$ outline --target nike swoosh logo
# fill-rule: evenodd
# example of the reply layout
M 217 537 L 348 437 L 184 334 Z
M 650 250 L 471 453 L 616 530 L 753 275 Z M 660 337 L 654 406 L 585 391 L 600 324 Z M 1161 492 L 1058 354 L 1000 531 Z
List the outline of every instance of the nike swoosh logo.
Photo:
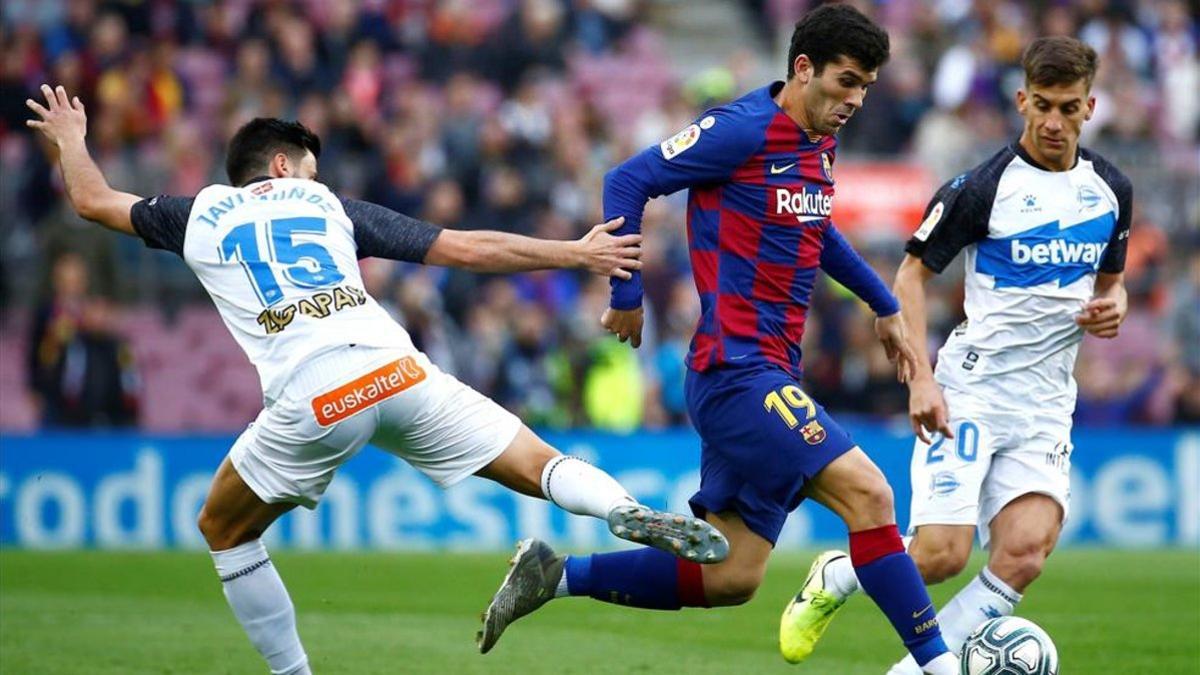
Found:
M 794 162 L 789 164 L 779 167 L 773 164 L 770 167 L 770 171 L 772 175 L 780 174 L 785 172 L 797 164 Z
M 916 619 L 934 607 L 932 603 L 919 611 L 912 613 L 912 619 Z

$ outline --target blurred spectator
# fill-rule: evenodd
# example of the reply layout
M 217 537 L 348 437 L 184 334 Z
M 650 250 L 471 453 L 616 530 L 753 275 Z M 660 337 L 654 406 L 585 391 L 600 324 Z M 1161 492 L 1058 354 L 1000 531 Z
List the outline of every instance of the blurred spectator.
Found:
M 137 422 L 137 378 L 132 366 L 129 350 L 116 332 L 116 319 L 112 305 L 104 299 L 88 295 L 88 271 L 82 257 L 72 253 L 64 253 L 55 260 L 52 268 L 50 297 L 36 311 L 31 335 L 29 361 L 30 388 L 41 411 L 43 424 L 48 426 L 79 427 L 128 426 Z
M 1171 312 L 1172 333 L 1178 353 L 1178 358 L 1172 373 L 1174 390 L 1178 392 L 1175 414 L 1176 421 L 1192 424 L 1200 423 L 1200 252 L 1193 251 L 1185 264 L 1184 273 L 1174 289 L 1175 300 Z

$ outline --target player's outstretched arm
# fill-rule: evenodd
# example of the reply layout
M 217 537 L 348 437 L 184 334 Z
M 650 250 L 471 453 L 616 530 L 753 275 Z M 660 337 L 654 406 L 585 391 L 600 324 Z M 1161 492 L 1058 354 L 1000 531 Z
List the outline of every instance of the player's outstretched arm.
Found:
M 45 84 L 40 88 L 46 100 L 46 107 L 31 99 L 27 99 L 26 104 L 39 118 L 27 120 L 27 125 L 43 133 L 56 149 L 68 196 L 76 212 L 83 218 L 97 222 L 111 229 L 130 235 L 135 235 L 130 216 L 131 208 L 141 197 L 112 189 L 88 153 L 85 141 L 87 122 L 84 106 L 78 97 L 69 98 L 64 87 L 52 88 Z
M 764 143 L 767 116 L 750 117 L 727 109 L 718 109 L 709 112 L 674 136 L 633 156 L 608 172 L 603 183 L 603 207 L 606 218 L 625 217 L 625 224 L 617 234 L 640 233 L 643 210 L 650 199 L 689 187 L 725 181 Z M 613 279 L 610 306 L 604 312 L 600 322 L 604 328 L 635 348 L 640 345 L 643 325 L 643 291 L 640 274 L 634 274 L 629 280 Z
M 954 438 L 949 423 L 948 408 L 941 390 L 935 381 L 927 350 L 927 317 L 925 285 L 935 274 L 916 256 L 907 253 L 896 274 L 893 291 L 900 303 L 902 316 L 908 330 L 909 339 L 914 346 L 914 374 L 909 382 L 910 398 L 910 421 L 915 434 L 924 442 L 930 443 L 928 432 L 937 431 L 949 438 Z
M 503 273 L 550 269 L 583 269 L 596 274 L 629 280 L 633 271 L 641 268 L 641 234 L 612 235 L 624 222 L 624 218 L 616 218 L 595 226 L 584 237 L 573 241 L 547 240 L 496 231 L 443 230 L 430 247 L 424 260 L 427 264 L 457 267 L 484 273 Z
M 621 226 L 622 219 L 613 219 L 594 227 L 583 237 L 574 241 L 544 240 L 496 231 L 444 229 L 373 203 L 354 199 L 343 199 L 342 204 L 353 225 L 358 258 L 372 257 L 458 268 L 487 273 L 500 273 L 562 268 L 584 269 L 593 273 L 627 279 L 633 271 L 640 268 L 640 235 L 614 236 L 613 232 Z
M 605 175 L 603 187 L 603 199 L 605 214 L 611 217 L 620 215 L 625 224 L 622 233 L 640 233 L 642 216 L 646 203 L 652 198 L 666 192 L 653 180 L 654 172 L 649 168 L 655 149 L 650 148 L 617 166 Z M 644 318 L 642 304 L 643 290 L 640 273 L 612 281 L 611 307 L 606 308 L 601 318 L 601 324 L 605 329 L 618 337 L 621 342 L 629 341 L 635 349 L 640 346 Z

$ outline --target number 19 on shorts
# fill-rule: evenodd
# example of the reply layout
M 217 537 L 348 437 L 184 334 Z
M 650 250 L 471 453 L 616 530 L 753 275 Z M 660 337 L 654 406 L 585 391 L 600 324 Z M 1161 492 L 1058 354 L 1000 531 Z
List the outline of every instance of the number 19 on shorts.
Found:
M 816 416 L 816 406 L 812 399 L 798 387 L 794 385 L 788 385 L 770 392 L 764 398 L 765 409 L 776 413 L 790 428 L 795 429 L 803 421 L 807 421 Z M 798 419 L 796 413 L 803 410 L 804 416 L 803 420 Z
M 790 429 L 797 430 L 809 445 L 819 445 L 827 439 L 827 431 L 817 419 L 818 410 L 814 401 L 796 385 L 785 385 L 779 389 L 770 391 L 764 398 L 764 408 L 769 413 L 775 413 Z

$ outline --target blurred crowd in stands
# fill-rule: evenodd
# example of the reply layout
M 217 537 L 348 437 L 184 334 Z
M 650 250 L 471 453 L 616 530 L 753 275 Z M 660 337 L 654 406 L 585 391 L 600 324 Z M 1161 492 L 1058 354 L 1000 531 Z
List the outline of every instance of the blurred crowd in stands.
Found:
M 206 184 L 223 181 L 223 144 L 237 126 L 254 116 L 300 118 L 323 138 L 320 179 L 342 195 L 366 199 L 447 227 L 499 229 L 550 238 L 576 238 L 599 219 L 602 175 L 626 156 L 675 132 L 702 111 L 782 76 L 790 27 L 811 3 L 803 0 L 760 0 L 737 3 L 631 0 L 215 0 L 210 2 L 6 0 L 2 9 L 0 97 L 0 256 L 0 427 L 139 424 L 150 430 L 238 430 L 261 404 L 256 378 L 182 261 L 75 218 L 42 144 L 25 127 L 25 101 L 43 81 L 63 85 L 87 104 L 93 153 L 114 187 L 140 194 L 194 194 Z M 1086 339 L 1078 369 L 1081 424 L 1200 422 L 1200 148 L 1200 32 L 1196 0 L 1075 0 L 1069 1 L 891 0 L 855 3 L 890 29 L 893 54 L 862 110 L 842 134 L 836 168 L 879 158 L 922 166 L 935 186 L 980 161 L 1020 134 L 1011 96 L 1021 83 L 1020 50 L 1037 34 L 1074 34 L 1101 54 L 1096 116 L 1085 128 L 1084 143 L 1106 154 L 1134 180 L 1136 204 L 1127 271 L 1132 311 L 1118 340 Z M 568 271 L 492 277 L 378 260 L 363 261 L 367 289 L 388 308 L 436 363 L 518 413 L 531 425 L 624 428 L 686 424 L 682 361 L 699 310 L 686 255 L 682 194 L 650 203 L 645 221 L 648 336 L 638 352 L 603 335 L 598 320 L 608 301 L 608 282 Z M 832 410 L 887 418 L 905 413 L 908 399 L 875 341 L 866 308 L 826 281 L 815 294 L 804 352 L 809 389 Z M 671 63 L 672 15 L 727 4 L 755 38 L 715 68 Z M 887 280 L 899 263 L 907 230 L 864 223 L 841 224 Z M 931 350 L 961 318 L 961 265 L 954 265 L 932 289 Z

